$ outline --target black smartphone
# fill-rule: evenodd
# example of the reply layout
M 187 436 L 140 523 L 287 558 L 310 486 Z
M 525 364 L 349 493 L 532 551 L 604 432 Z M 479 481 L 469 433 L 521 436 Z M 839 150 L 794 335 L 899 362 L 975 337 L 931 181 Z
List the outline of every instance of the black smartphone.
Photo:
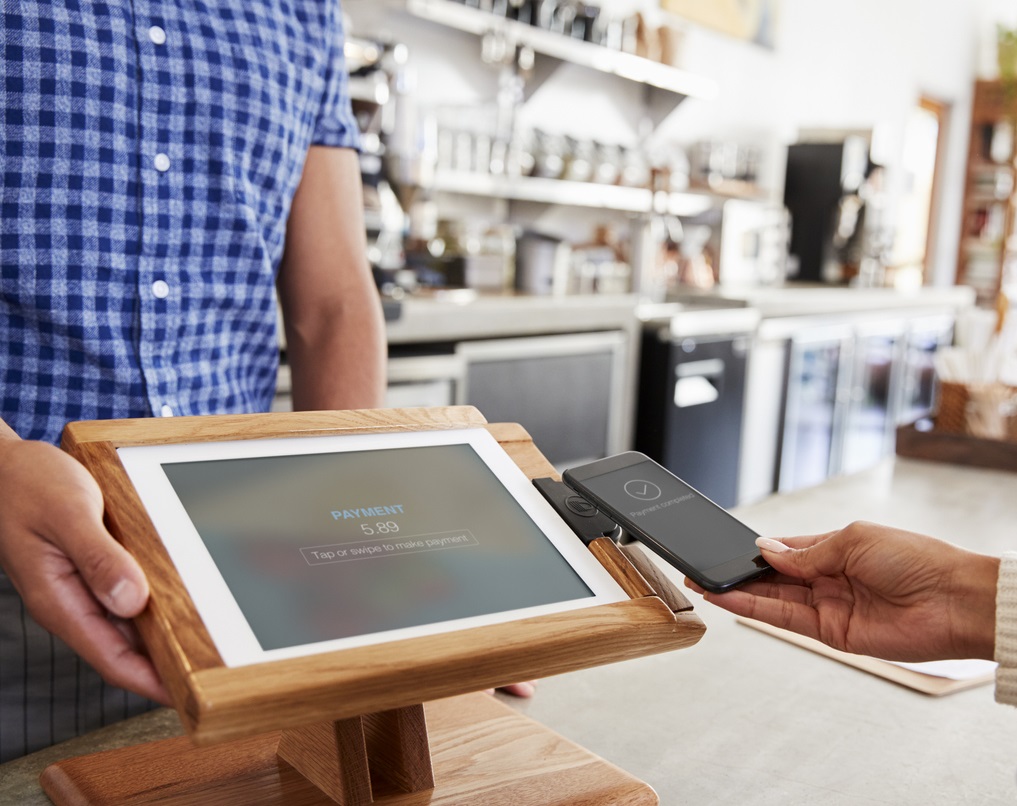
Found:
M 637 452 L 626 452 L 566 470 L 563 475 L 564 482 L 612 518 L 634 537 L 708 591 L 723 592 L 767 573 L 770 569 L 754 543 L 758 534 L 706 497 L 645 455 Z

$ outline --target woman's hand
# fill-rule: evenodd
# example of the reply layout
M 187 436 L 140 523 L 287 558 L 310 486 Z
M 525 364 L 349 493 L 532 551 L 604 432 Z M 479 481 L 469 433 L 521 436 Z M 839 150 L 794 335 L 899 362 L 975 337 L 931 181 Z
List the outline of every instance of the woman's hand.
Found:
M 996 587 L 999 559 L 969 552 L 939 540 L 885 526 L 859 522 L 829 534 L 775 540 L 761 537 L 757 542 L 765 559 L 774 567 L 774 574 L 721 595 L 705 592 L 688 579 L 685 584 L 728 611 L 808 636 L 843 651 L 902 661 L 921 661 L 952 658 L 993 658 Z

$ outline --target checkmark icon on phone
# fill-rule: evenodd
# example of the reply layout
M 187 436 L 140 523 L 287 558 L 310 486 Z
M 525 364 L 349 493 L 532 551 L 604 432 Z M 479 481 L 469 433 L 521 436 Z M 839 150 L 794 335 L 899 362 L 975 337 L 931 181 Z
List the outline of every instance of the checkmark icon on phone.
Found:
M 638 479 L 634 479 L 627 482 L 624 486 L 625 492 L 631 497 L 641 501 L 650 501 L 655 500 L 661 496 L 661 489 L 655 484 L 649 481 Z

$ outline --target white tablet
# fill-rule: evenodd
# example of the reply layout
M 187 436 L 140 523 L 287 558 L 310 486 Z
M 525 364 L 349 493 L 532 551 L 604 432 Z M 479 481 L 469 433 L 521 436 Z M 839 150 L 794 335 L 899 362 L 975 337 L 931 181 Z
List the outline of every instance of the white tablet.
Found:
M 451 631 L 625 600 L 624 593 L 485 429 L 455 430 L 235 441 L 119 448 L 118 453 L 221 656 L 230 667 Z

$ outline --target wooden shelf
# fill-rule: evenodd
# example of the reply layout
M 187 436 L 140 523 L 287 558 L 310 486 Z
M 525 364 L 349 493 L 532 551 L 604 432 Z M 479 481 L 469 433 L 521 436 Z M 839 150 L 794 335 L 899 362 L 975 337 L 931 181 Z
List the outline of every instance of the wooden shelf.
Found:
M 996 204 L 1001 204 L 1005 205 L 1011 202 L 1011 198 L 1009 196 L 1001 198 L 996 196 L 977 194 L 972 194 L 967 198 L 965 203 L 968 207 L 973 208 L 984 207 Z
M 752 201 L 760 201 L 769 198 L 768 192 L 757 184 L 740 180 L 723 180 L 715 184 L 704 184 L 693 182 L 689 188 L 689 193 L 702 193 L 727 199 L 738 199 Z
M 1017 170 L 1012 162 L 996 162 L 988 158 L 986 132 L 1002 121 L 1017 116 L 1017 108 L 1004 109 L 1005 97 L 998 81 L 976 81 L 970 129 L 963 211 L 965 228 L 969 231 L 968 220 L 974 209 L 1000 206 L 1004 208 L 1002 230 L 998 239 L 984 240 L 969 235 L 961 239 L 958 251 L 956 280 L 957 285 L 970 285 L 976 287 L 978 303 L 985 305 L 993 304 L 1003 284 L 1007 250 L 1006 245 L 1014 236 L 1014 222 L 1017 211 L 1017 195 L 1012 192 L 1000 198 L 985 187 L 984 178 L 1004 173 L 1014 176 Z M 993 265 L 993 271 L 987 274 L 986 267 L 990 261 Z

